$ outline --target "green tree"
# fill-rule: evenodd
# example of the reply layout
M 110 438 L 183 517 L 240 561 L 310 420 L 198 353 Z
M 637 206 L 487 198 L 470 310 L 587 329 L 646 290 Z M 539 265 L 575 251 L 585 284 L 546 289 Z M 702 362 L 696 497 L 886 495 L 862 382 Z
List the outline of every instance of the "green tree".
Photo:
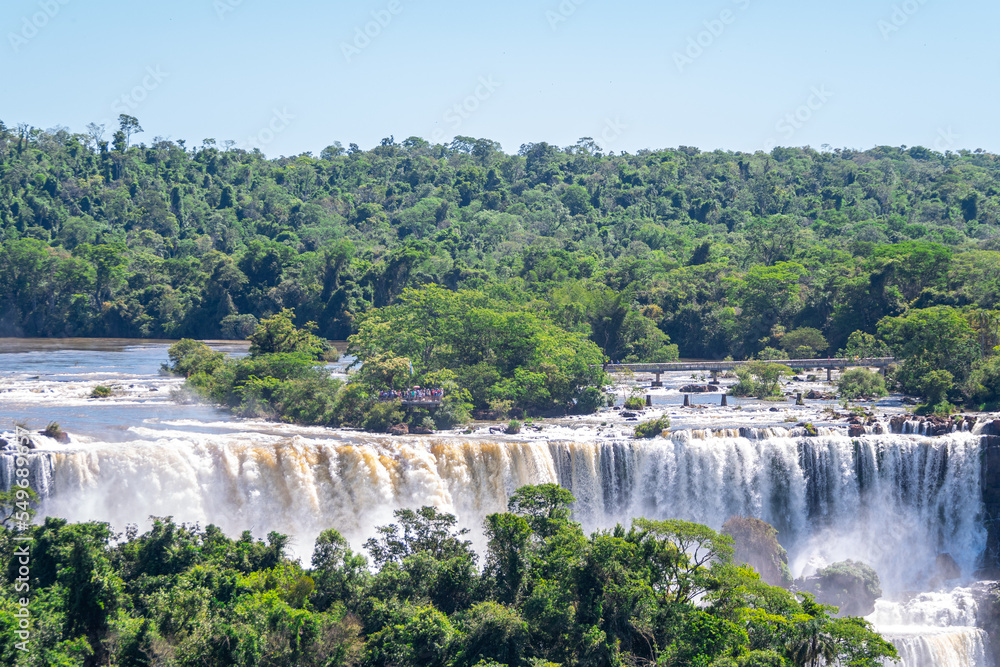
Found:
M 949 306 L 936 306 L 928 308 L 911 310 L 904 316 L 883 319 L 878 324 L 879 335 L 890 345 L 897 359 L 901 359 L 903 363 L 896 376 L 904 391 L 923 395 L 923 377 L 930 371 L 946 371 L 958 382 L 964 381 L 979 355 L 975 332 L 959 311 Z
M 854 368 L 846 371 L 838 378 L 837 385 L 840 396 L 848 400 L 871 399 L 885 396 L 888 392 L 885 385 L 885 380 L 879 373 L 873 372 L 866 368 Z
M 826 350 L 829 346 L 825 338 L 819 330 L 811 327 L 803 327 L 791 331 L 783 335 L 780 340 L 781 347 L 793 358 L 813 358 L 818 354 Z
M 251 343 L 250 355 L 305 353 L 319 360 L 330 348 L 328 343 L 310 333 L 316 326 L 314 322 L 307 323 L 304 328 L 297 328 L 294 324 L 294 311 L 284 308 L 280 313 L 261 321 L 256 330 L 249 338 Z

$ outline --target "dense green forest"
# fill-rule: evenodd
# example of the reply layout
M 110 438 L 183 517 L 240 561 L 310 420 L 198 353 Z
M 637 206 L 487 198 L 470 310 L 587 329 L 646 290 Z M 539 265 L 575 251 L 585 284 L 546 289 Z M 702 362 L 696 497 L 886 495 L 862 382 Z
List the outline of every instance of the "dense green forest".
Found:
M 197 148 L 158 138 L 138 144 L 139 120 L 124 115 L 109 143 L 97 127 L 86 134 L 0 126 L 0 335 L 245 338 L 263 318 L 291 308 L 298 324 L 315 321 L 319 337 L 342 340 L 357 332 L 367 313 L 396 304 L 405 289 L 429 286 L 500 293 L 565 330 L 585 335 L 612 361 L 766 356 L 799 348 L 783 343 L 784 336 L 815 329 L 823 342 L 805 347 L 819 356 L 838 352 L 856 330 L 881 337 L 900 358 L 919 357 L 896 378 L 901 387 L 928 398 L 984 405 L 997 400 L 1000 371 L 995 359 L 1000 293 L 1000 157 L 980 151 L 937 153 L 922 147 L 880 147 L 865 151 L 776 148 L 770 153 L 701 152 L 693 147 L 604 156 L 590 138 L 564 149 L 544 143 L 523 145 L 516 155 L 505 154 L 491 140 L 460 137 L 444 146 L 412 137 L 398 144 L 391 136 L 370 151 L 334 143 L 320 153 L 270 159 L 207 139 Z M 943 329 L 950 346 L 918 350 L 911 335 L 924 321 Z
M 879 667 L 896 651 L 859 617 L 836 617 L 836 609 L 762 580 L 744 561 L 758 562 L 785 586 L 783 553 L 770 526 L 752 518 L 726 522 L 731 536 L 689 522 L 644 520 L 587 536 L 570 515 L 571 494 L 550 484 L 521 488 L 511 496 L 507 512 L 488 515 L 483 526 L 488 543 L 480 558 L 453 517 L 432 507 L 396 510 L 394 523 L 378 527 L 365 546 L 369 558 L 354 552 L 334 528 L 318 537 L 309 568 L 287 556 L 288 537 L 272 532 L 264 543 L 248 532 L 233 540 L 213 526 L 178 525 L 169 518 L 155 520 L 150 530 L 140 535 L 134 526 L 118 537 L 103 523 L 70 524 L 56 517 L 15 532 L 6 525 L 15 513 L 15 491 L 1 495 L 0 549 L 8 555 L 0 604 L 0 661 L 24 667 L 119 665 L 123 667 L 189 666 L 544 667 L 643 665 L 715 667 L 814 667 L 819 664 Z M 848 561 L 829 571 L 829 589 L 841 590 L 847 580 L 878 589 L 866 570 Z

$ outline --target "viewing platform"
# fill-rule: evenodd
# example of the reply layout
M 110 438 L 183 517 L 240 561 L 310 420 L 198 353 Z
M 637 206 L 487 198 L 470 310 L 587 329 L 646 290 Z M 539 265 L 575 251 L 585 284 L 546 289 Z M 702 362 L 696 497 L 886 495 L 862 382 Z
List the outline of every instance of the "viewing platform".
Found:
M 439 407 L 443 404 L 443 400 L 439 398 L 435 399 L 431 399 L 400 399 L 400 404 L 404 407 Z M 391 399 L 381 399 L 384 400 L 393 400 Z
M 652 386 L 662 386 L 661 373 L 684 371 L 710 371 L 713 380 L 717 379 L 718 372 L 731 370 L 754 363 L 756 361 L 691 361 L 689 362 L 665 363 L 608 364 L 602 366 L 607 373 L 651 373 L 657 376 Z M 881 357 L 879 358 L 837 358 L 815 359 L 761 360 L 765 363 L 780 364 L 794 368 L 821 368 L 827 370 L 827 381 L 832 381 L 832 369 L 861 367 L 868 368 L 881 368 L 884 374 L 887 367 L 896 363 L 895 357 Z
M 433 408 L 440 407 L 443 403 L 444 392 L 439 388 L 430 388 L 412 387 L 414 388 L 404 390 L 384 391 L 379 393 L 379 402 L 399 401 L 402 407 L 409 408 Z

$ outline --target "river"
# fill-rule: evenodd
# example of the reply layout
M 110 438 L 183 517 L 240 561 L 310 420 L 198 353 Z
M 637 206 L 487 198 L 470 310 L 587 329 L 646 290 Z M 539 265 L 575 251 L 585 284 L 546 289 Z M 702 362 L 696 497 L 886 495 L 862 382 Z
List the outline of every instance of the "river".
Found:
M 54 420 L 71 436 L 67 445 L 37 435 L 39 449 L 31 456 L 32 483 L 43 497 L 42 513 L 79 521 L 104 520 L 120 531 L 130 522 L 145 528 L 151 516 L 173 516 L 177 521 L 218 525 L 232 536 L 248 528 L 259 538 L 274 530 L 291 536 L 291 552 L 307 559 L 317 533 L 330 526 L 338 529 L 357 547 L 398 508 L 433 504 L 459 516 L 461 523 L 476 530 L 485 514 L 504 510 L 508 495 L 521 485 L 558 481 L 576 495 L 575 517 L 591 530 L 640 516 L 694 520 L 718 528 L 733 514 L 757 516 L 777 527 L 794 575 L 807 574 L 821 565 L 850 558 L 870 563 L 880 575 L 885 596 L 870 619 L 896 643 L 907 667 L 989 665 L 988 637 L 978 628 L 974 576 L 986 541 L 981 494 L 981 436 L 969 430 L 936 437 L 885 433 L 849 439 L 842 424 L 820 425 L 822 403 L 799 409 L 747 401 L 720 408 L 718 394 L 698 396 L 701 407 L 681 410 L 678 389 L 690 376 L 664 377 L 667 387 L 651 394 L 655 409 L 669 412 L 677 428 L 669 437 L 637 442 L 627 436 L 630 426 L 617 415 L 543 421 L 542 429 L 517 436 L 493 436 L 483 424 L 471 432 L 397 438 L 348 431 L 241 420 L 191 399 L 178 379 L 161 374 L 168 341 L 81 340 L 48 341 L 5 339 L 0 340 L 0 436 L 11 440 L 15 420 L 37 431 Z M 961 573 L 945 580 L 936 562 L 941 552 L 952 556 Z M 0 485 L 9 486 L 13 469 L 10 455 L 0 458 Z M 246 353 L 244 343 L 220 342 L 212 346 L 231 354 Z M 98 384 L 114 387 L 110 399 L 88 398 Z M 808 438 L 796 421 L 816 421 L 820 434 Z M 898 398 L 885 401 L 884 409 L 899 411 Z M 346 359 L 330 369 L 343 374 Z

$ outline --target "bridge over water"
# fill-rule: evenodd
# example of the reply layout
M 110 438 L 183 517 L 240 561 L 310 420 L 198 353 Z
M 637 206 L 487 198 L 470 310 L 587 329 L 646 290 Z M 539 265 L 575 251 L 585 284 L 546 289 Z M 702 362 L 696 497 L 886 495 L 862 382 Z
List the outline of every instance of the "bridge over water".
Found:
M 604 364 L 604 370 L 609 373 L 622 373 L 626 372 L 655 374 L 654 386 L 662 386 L 661 373 L 680 371 L 710 371 L 713 380 L 717 379 L 718 372 L 736 369 L 757 362 L 745 361 L 689 361 L 673 363 Z M 768 360 L 764 363 L 782 364 L 794 368 L 822 368 L 827 370 L 827 381 L 832 381 L 832 369 L 858 367 L 881 368 L 884 375 L 886 367 L 897 363 L 894 357 L 882 357 L 880 358 L 845 358 Z

